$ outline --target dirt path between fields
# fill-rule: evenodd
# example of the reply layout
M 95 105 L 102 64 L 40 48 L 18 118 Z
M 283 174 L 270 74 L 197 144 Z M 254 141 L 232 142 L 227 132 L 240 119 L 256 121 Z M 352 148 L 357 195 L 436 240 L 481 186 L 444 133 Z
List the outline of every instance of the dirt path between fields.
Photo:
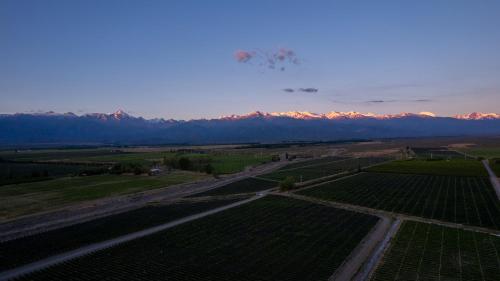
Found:
M 383 241 L 391 226 L 391 219 L 386 217 L 380 217 L 380 220 L 348 256 L 329 279 L 330 281 L 364 280 L 354 278 L 356 274 L 362 267 L 368 259 L 370 255 L 378 244 Z
M 0 281 L 5 281 L 60 263 L 117 245 L 125 242 L 133 240 L 159 232 L 179 225 L 191 221 L 224 211 L 256 200 L 261 198 L 266 195 L 257 195 L 257 196 L 221 207 L 210 210 L 160 225 L 129 234 L 105 241 L 93 244 L 74 250 L 37 261 L 11 270 L 5 271 L 0 273 Z
M 421 217 L 386 211 L 362 206 L 336 202 L 319 199 L 292 193 L 286 193 L 272 192 L 269 194 L 284 196 L 319 204 L 336 207 L 337 208 L 356 212 L 363 213 L 370 215 L 381 216 L 389 217 L 395 219 L 406 220 L 425 223 L 429 223 L 448 227 L 483 233 L 491 234 L 496 235 L 500 235 L 500 230 L 491 229 L 477 226 L 466 225 L 443 221 L 434 219 L 430 219 Z
M 382 260 L 382 258 L 389 247 L 392 240 L 398 231 L 401 224 L 401 219 L 397 219 L 392 221 L 390 227 L 386 233 L 382 241 L 379 241 L 376 248 L 372 252 L 369 258 L 365 262 L 363 266 L 359 272 L 354 276 L 352 280 L 360 281 L 365 280 L 370 280 L 372 275 L 375 271 Z
M 489 165 L 489 164 L 488 160 L 482 160 L 482 162 L 484 166 L 488 172 L 490 180 L 495 191 L 497 196 L 498 200 L 500 200 L 500 184 L 499 180 L 497 176 L 494 172 Z
M 59 209 L 17 218 L 0 224 L 0 242 L 38 233 L 87 221 L 135 209 L 142 207 L 151 202 L 166 201 L 174 201 L 186 196 L 216 188 L 245 178 L 256 176 L 273 171 L 289 163 L 287 160 L 280 162 L 273 162 L 266 164 L 235 174 L 219 179 L 211 179 L 198 182 L 175 185 L 127 195 L 111 197 L 78 204 Z

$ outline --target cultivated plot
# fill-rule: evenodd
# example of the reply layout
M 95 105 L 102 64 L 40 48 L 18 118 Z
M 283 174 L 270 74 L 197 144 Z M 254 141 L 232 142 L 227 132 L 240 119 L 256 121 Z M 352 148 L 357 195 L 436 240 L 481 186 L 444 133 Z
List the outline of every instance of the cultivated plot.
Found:
M 79 248 L 86 245 L 99 242 L 168 222 L 184 217 L 211 209 L 230 204 L 242 199 L 231 200 L 218 200 L 206 202 L 190 203 L 179 203 L 167 205 L 160 205 L 150 206 L 74 225 L 0 243 L 0 271 L 19 266 L 47 257 L 64 252 Z
M 301 182 L 333 175 L 342 172 L 356 170 L 360 168 L 376 164 L 388 160 L 385 158 L 352 158 L 325 163 L 321 162 L 317 164 L 310 164 L 306 166 L 280 170 L 260 176 L 260 177 L 280 181 L 290 176 L 295 178 L 296 181 Z
M 327 157 L 326 157 L 304 161 L 289 164 L 279 169 L 280 170 L 286 170 L 294 168 L 298 168 L 306 166 L 324 164 L 341 160 L 347 159 L 347 157 L 333 156 L 329 156 Z
M 400 229 L 371 280 L 376 281 L 405 280 L 500 280 L 500 238 L 489 234 L 475 232 L 445 227 L 437 225 L 421 223 L 407 221 L 403 223 Z
M 440 176 L 384 173 L 363 173 L 361 174 L 300 191 L 299 194 L 333 201 L 341 202 L 394 212 L 463 224 L 479 226 L 496 229 L 500 229 L 500 204 L 488 178 L 480 177 Z
M 452 159 L 461 158 L 462 160 L 466 156 L 456 151 L 447 150 L 446 148 L 412 148 L 412 151 L 418 156 L 416 157 L 427 159 Z
M 363 238 L 378 221 L 376 217 L 337 209 L 288 198 L 269 196 L 244 205 L 172 228 L 155 234 L 132 241 L 31 274 L 18 280 L 77 280 L 84 277 L 88 280 L 271 280 L 327 280 Z
M 455 159 L 453 160 L 406 160 L 394 161 L 368 168 L 367 171 L 374 172 L 406 173 L 415 174 L 442 175 L 461 176 L 489 176 L 481 161 L 471 160 Z
M 238 194 L 245 193 L 252 193 L 273 188 L 278 186 L 278 183 L 275 181 L 256 178 L 249 178 L 231 183 L 220 187 L 203 192 L 192 195 L 187 197 L 219 196 L 222 195 Z

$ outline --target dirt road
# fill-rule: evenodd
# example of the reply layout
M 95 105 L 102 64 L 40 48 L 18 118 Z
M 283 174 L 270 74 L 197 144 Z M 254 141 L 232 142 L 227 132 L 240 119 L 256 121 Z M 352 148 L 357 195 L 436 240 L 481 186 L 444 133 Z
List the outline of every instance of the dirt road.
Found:
M 495 191 L 498 199 L 500 200 L 500 184 L 499 180 L 497 176 L 493 171 L 489 165 L 488 160 L 482 160 L 482 162 L 484 166 L 488 172 L 490 179 L 490 180 Z
M 211 179 L 199 182 L 182 184 L 127 195 L 101 199 L 70 206 L 60 209 L 42 213 L 27 216 L 6 222 L 0 223 L 0 242 L 70 225 L 87 221 L 106 216 L 130 210 L 139 208 L 151 202 L 160 201 L 174 201 L 189 195 L 219 187 L 248 177 L 257 176 L 275 170 L 289 163 L 284 161 L 282 162 L 273 162 L 266 164 L 235 174 L 219 179 Z

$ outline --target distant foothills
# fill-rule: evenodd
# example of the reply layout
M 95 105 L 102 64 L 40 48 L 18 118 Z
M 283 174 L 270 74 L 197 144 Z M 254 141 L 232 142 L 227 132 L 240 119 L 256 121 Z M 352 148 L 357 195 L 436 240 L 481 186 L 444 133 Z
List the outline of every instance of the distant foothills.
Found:
M 428 112 L 387 115 L 353 112 L 332 112 L 324 114 L 305 112 L 286 112 L 272 113 L 254 112 L 249 114 L 225 116 L 213 119 L 184 120 L 146 119 L 129 115 L 122 110 L 109 114 L 96 113 L 81 115 L 70 113 L 34 113 L 0 114 L 0 146 L 16 146 L 58 144 L 121 144 L 125 145 L 144 144 L 195 144 L 238 143 L 269 143 L 287 141 L 329 141 L 354 139 L 448 136 L 477 136 L 500 135 L 500 113 L 475 113 L 445 117 Z

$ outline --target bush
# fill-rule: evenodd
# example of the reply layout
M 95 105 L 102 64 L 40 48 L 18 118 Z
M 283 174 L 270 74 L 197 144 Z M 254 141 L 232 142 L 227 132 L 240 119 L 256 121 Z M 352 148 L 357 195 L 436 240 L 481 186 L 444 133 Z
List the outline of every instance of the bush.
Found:
M 212 165 L 210 164 L 206 164 L 204 169 L 207 174 L 212 174 L 214 170 Z
M 295 187 L 295 178 L 291 176 L 289 176 L 285 178 L 285 179 L 281 181 L 279 185 L 280 191 L 286 191 L 293 190 Z
M 186 157 L 181 157 L 178 162 L 179 166 L 180 169 L 185 170 L 189 170 L 191 168 L 192 164 L 190 159 Z

